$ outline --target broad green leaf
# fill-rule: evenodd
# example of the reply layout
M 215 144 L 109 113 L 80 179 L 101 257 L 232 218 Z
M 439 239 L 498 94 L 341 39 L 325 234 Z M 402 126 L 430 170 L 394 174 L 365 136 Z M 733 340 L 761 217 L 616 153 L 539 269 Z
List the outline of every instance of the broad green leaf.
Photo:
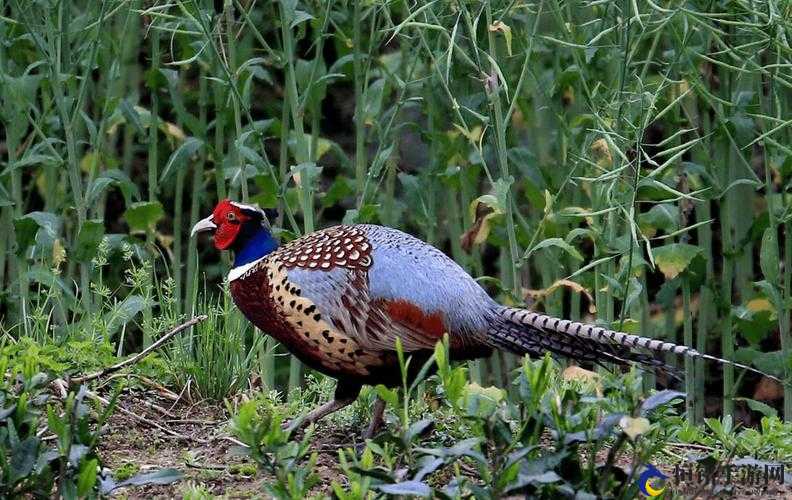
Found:
M 140 295 L 130 295 L 122 301 L 114 306 L 112 310 L 106 314 L 104 319 L 109 334 L 113 334 L 122 326 L 130 321 L 145 308 L 145 300 Z
M 683 243 L 676 243 L 655 248 L 652 251 L 655 263 L 668 280 L 671 280 L 687 269 L 694 258 L 701 253 L 701 248 L 691 245 Z
M 733 398 L 737 401 L 744 401 L 751 410 L 756 411 L 768 417 L 778 417 L 778 411 L 774 408 L 763 402 L 748 398 L 741 398 Z
M 125 211 L 124 216 L 131 230 L 136 231 L 149 231 L 154 229 L 157 223 L 164 215 L 164 210 L 160 202 L 139 202 L 133 204 Z
M 79 497 L 86 497 L 91 492 L 92 492 L 96 484 L 98 464 L 98 461 L 95 457 L 83 463 L 80 469 L 77 482 L 77 493 Z
M 170 468 L 152 472 L 139 474 L 128 479 L 117 483 L 112 480 L 102 482 L 102 493 L 107 494 L 120 487 L 152 485 L 166 485 L 180 480 L 184 477 L 181 472 L 175 469 Z
M 99 201 L 100 196 L 111 186 L 117 186 L 121 191 L 127 204 L 131 204 L 133 199 L 139 196 L 138 188 L 124 172 L 116 169 L 110 169 L 103 172 L 89 184 L 86 194 L 86 204 L 92 205 Z
M 160 178 L 161 182 L 165 181 L 173 172 L 184 167 L 192 158 L 204 145 L 203 141 L 194 137 L 188 137 L 185 141 L 181 143 L 177 149 L 172 153 L 166 165 Z
M 681 400 L 685 398 L 685 393 L 671 390 L 663 390 L 654 394 L 645 400 L 641 406 L 640 411 L 641 415 L 645 416 L 650 412 L 658 407 L 669 403 L 674 400 L 678 399 Z
M 84 262 L 88 262 L 95 257 L 98 248 L 105 234 L 104 222 L 100 219 L 85 221 L 80 228 L 77 239 L 76 247 L 73 255 L 76 260 Z
M 11 474 L 12 484 L 16 479 L 28 476 L 33 469 L 37 459 L 39 444 L 39 439 L 33 435 L 23 440 L 16 443 L 10 451 L 10 461 L 9 465 Z
M 487 387 L 483 387 L 476 383 L 467 383 L 464 389 L 464 402 L 469 415 L 485 418 L 490 416 L 497 408 L 499 403 L 503 400 L 505 396 L 503 390 L 493 386 Z
M 51 249 L 60 232 L 62 224 L 62 220 L 60 216 L 49 212 L 33 212 L 14 219 L 14 224 L 17 242 L 17 251 L 19 255 L 23 254 L 31 244 L 35 243 L 41 248 L 47 250 Z

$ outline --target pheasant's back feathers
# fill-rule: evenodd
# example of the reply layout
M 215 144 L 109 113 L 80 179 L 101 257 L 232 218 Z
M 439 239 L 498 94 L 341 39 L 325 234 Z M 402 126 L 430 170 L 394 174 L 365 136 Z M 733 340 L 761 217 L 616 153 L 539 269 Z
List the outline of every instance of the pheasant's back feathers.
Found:
M 365 269 L 372 265 L 371 253 L 372 248 L 363 230 L 357 226 L 337 226 L 314 232 L 287 244 L 273 254 L 273 259 L 281 262 L 288 268 L 299 267 L 309 269 L 328 270 L 340 267 L 351 269 Z

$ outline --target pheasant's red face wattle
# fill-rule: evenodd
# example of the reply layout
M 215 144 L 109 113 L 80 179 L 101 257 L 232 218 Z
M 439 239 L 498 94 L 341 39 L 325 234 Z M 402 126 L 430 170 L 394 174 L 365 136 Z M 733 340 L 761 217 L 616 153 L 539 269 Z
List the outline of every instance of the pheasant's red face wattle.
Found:
M 226 199 L 218 203 L 213 212 L 212 218 L 217 227 L 215 231 L 214 240 L 215 247 L 220 250 L 228 250 L 233 244 L 241 229 L 244 223 L 250 220 L 249 216 L 244 214 L 240 208 L 232 204 L 230 200 Z

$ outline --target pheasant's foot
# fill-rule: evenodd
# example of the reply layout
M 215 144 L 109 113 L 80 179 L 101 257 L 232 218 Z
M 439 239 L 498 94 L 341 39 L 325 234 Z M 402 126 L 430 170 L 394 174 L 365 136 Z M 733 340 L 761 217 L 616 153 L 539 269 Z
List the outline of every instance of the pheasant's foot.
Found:
M 384 421 L 384 412 L 386 404 L 384 400 L 378 397 L 377 396 L 375 403 L 371 420 L 368 427 L 362 436 L 364 441 L 373 438 L 383 425 Z

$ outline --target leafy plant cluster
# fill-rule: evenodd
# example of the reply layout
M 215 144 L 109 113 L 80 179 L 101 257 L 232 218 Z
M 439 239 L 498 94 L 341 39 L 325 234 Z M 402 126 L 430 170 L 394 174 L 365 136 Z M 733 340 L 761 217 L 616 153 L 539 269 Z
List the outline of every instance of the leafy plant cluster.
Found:
M 0 498 L 50 498 L 55 497 L 69 499 L 102 497 L 119 488 L 151 484 L 167 484 L 181 478 L 179 471 L 167 469 L 145 474 L 140 474 L 117 481 L 104 469 L 97 453 L 101 429 L 113 411 L 118 393 L 114 394 L 108 405 L 91 407 L 86 400 L 87 388 L 81 385 L 77 391 L 70 391 L 62 402 L 52 401 L 49 392 L 49 376 L 39 371 L 34 358 L 28 356 L 22 370 L 17 370 L 9 366 L 8 358 L 0 358 L 0 374 L 11 374 L 0 379 Z
M 563 381 L 549 357 L 533 362 L 525 360 L 513 381 L 517 396 L 510 400 L 502 389 L 470 383 L 464 366 L 449 366 L 447 345 L 440 343 L 415 380 L 407 380 L 406 374 L 413 359 L 400 356 L 404 385 L 396 390 L 378 386 L 375 393 L 386 401 L 396 417 L 391 426 L 375 438 L 355 448 L 339 449 L 339 466 L 347 481 L 333 480 L 332 491 L 336 498 L 350 500 L 399 495 L 430 498 L 499 498 L 523 493 L 535 498 L 551 498 L 560 495 L 566 498 L 634 498 L 636 474 L 660 452 L 671 432 L 666 423 L 676 414 L 667 404 L 685 396 L 675 391 L 662 391 L 642 400 L 639 377 L 630 376 L 627 384 L 614 378 L 598 389 L 576 381 Z M 233 421 L 232 431 L 247 447 L 244 451 L 273 477 L 266 491 L 277 498 L 306 497 L 318 481 L 312 470 L 317 454 L 310 449 L 313 426 L 300 438 L 282 425 L 283 416 L 275 407 L 253 400 L 242 406 Z M 463 436 L 454 436 L 451 443 L 437 441 L 435 415 L 413 420 L 409 408 L 418 394 L 433 387 L 439 395 L 439 404 L 451 410 L 470 430 Z M 625 458 L 631 462 L 627 468 L 620 465 Z M 436 367 L 437 375 L 429 376 Z

